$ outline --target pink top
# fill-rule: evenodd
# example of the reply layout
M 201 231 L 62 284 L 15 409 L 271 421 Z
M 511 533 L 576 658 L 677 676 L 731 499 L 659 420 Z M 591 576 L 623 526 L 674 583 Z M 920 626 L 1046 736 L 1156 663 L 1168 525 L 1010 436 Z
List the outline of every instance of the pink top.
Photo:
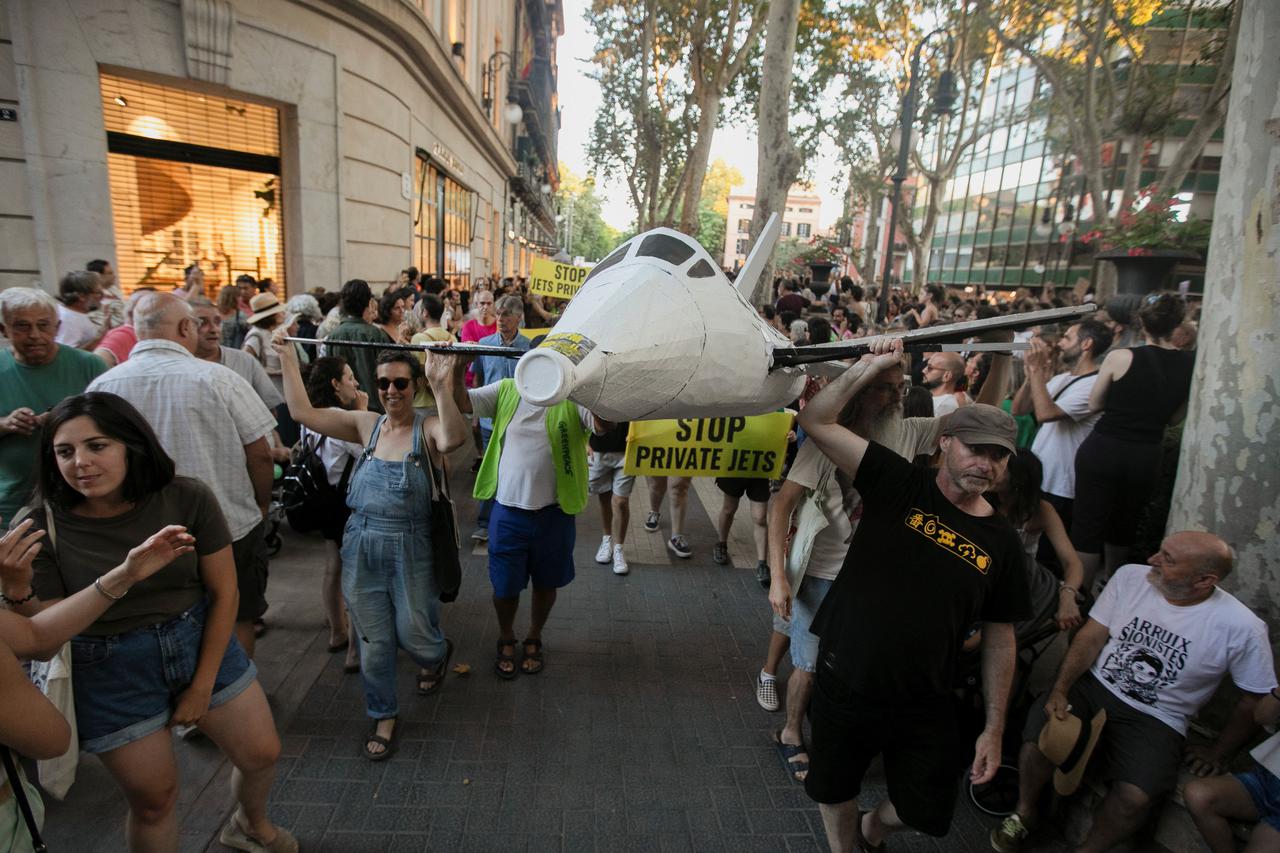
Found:
M 478 320 L 473 318 L 465 322 L 460 331 L 459 339 L 463 342 L 477 342 L 483 338 L 495 333 L 497 329 L 496 319 L 492 325 L 481 324 Z M 465 381 L 467 386 L 474 386 L 474 376 L 472 365 L 468 364 L 465 374 Z
M 136 331 L 132 325 L 121 325 L 110 330 L 104 335 L 96 348 L 101 349 L 107 349 L 115 358 L 117 364 L 121 364 L 128 360 L 129 354 L 137 342 Z
M 464 323 L 460 331 L 460 340 L 464 342 L 476 342 L 483 338 L 496 333 L 497 327 L 496 320 L 493 324 L 487 325 L 481 324 L 478 320 L 473 318 Z

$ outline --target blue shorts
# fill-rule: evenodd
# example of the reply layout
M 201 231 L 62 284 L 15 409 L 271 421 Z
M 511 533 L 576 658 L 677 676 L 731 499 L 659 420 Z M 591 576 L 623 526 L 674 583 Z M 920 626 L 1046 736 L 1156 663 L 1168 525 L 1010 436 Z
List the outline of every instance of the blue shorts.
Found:
M 488 532 L 489 572 L 495 596 L 499 598 L 517 598 L 532 579 L 534 588 L 550 589 L 567 586 L 575 577 L 573 554 L 576 538 L 575 518 L 554 505 L 538 510 L 528 510 L 511 507 L 495 502 L 490 516 Z
M 1259 821 L 1280 832 L 1280 778 L 1257 763 L 1251 772 L 1233 775 L 1243 785 L 1250 796 L 1259 815 Z
M 783 620 L 774 613 L 773 631 L 790 636 L 790 656 L 794 669 L 812 673 L 816 672 L 819 638 L 811 630 L 813 618 L 834 581 L 806 576 L 792 602 L 792 614 L 789 622 Z
M 178 695 L 191 683 L 197 665 L 208 602 L 203 600 L 170 621 L 106 637 L 77 636 L 71 640 L 73 692 L 80 748 L 89 753 L 107 752 L 143 738 L 167 726 Z M 210 701 L 210 709 L 226 703 L 244 691 L 256 679 L 256 668 L 233 635 L 222 659 Z

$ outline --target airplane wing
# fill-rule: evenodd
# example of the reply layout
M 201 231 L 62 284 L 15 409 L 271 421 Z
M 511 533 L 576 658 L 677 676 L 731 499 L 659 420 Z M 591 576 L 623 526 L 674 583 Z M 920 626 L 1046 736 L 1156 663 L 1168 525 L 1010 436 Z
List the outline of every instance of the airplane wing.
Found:
M 377 342 L 331 341 L 294 337 L 284 337 L 286 341 L 312 345 L 323 344 L 335 347 L 347 347 L 420 352 L 427 351 L 449 355 L 470 356 L 490 355 L 517 359 L 527 351 L 518 348 L 468 343 L 436 342 L 413 344 L 402 344 Z
M 893 333 L 883 336 L 901 338 L 907 351 L 938 351 L 965 339 L 995 330 L 1017 330 L 1039 325 L 1072 322 L 1087 318 L 1097 310 L 1097 305 L 1088 305 L 1027 312 Z M 872 337 L 830 343 L 778 348 L 773 351 L 771 370 L 859 357 L 869 351 Z M 966 351 L 1008 351 L 1019 348 L 1010 343 L 972 344 L 962 347 Z

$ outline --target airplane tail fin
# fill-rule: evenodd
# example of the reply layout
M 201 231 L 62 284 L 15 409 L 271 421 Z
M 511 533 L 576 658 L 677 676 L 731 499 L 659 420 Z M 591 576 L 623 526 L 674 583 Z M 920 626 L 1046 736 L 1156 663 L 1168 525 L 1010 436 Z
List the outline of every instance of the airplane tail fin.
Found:
M 771 214 L 750 252 L 736 279 L 735 287 L 743 298 L 750 302 L 757 281 L 772 255 L 781 231 L 781 220 L 776 212 Z

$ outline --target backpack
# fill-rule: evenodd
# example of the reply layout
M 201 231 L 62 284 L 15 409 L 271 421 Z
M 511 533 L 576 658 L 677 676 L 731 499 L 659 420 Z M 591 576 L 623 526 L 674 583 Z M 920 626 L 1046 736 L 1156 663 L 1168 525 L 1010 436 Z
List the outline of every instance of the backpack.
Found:
M 326 469 L 319 450 L 326 440 L 325 435 L 312 439 L 313 433 L 304 436 L 283 476 L 280 493 L 280 502 L 290 526 L 299 532 L 305 533 L 320 529 L 331 514 L 344 499 L 354 460 L 348 459 L 338 486 L 329 483 Z

